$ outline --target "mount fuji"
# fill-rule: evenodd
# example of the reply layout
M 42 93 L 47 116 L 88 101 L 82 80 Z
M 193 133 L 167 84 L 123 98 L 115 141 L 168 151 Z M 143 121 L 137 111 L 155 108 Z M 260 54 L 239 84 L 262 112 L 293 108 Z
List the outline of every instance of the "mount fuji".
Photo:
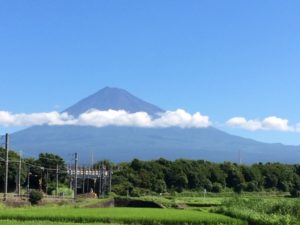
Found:
M 32 155 L 37 155 L 42 152 L 49 152 L 58 154 L 68 160 L 73 153 L 78 152 L 80 163 L 86 163 L 90 161 L 92 153 L 95 160 L 108 159 L 117 162 L 131 160 L 135 158 L 147 160 L 163 157 L 171 160 L 180 158 L 193 159 L 201 159 L 219 162 L 224 161 L 238 162 L 240 152 L 244 163 L 267 162 L 273 162 L 298 163 L 300 158 L 300 147 L 280 144 L 269 144 L 229 134 L 213 127 L 201 128 L 182 128 L 178 127 L 158 128 L 153 128 L 110 126 L 103 127 L 83 126 L 66 125 L 62 126 L 53 126 L 43 125 L 41 126 L 34 126 L 12 134 L 11 139 L 11 144 L 13 149 L 23 151 Z M 107 87 L 88 97 L 81 100 L 77 103 L 63 111 L 75 117 L 91 109 L 102 110 L 124 110 L 130 113 L 141 112 L 145 112 L 154 117 L 166 111 L 161 108 L 140 99 L 122 89 Z

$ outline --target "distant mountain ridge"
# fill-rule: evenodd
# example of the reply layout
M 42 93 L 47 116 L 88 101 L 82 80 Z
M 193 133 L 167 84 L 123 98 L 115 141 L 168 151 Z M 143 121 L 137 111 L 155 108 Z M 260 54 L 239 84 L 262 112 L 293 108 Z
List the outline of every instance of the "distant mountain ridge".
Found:
M 85 98 L 81 100 L 77 103 L 70 107 L 63 112 L 68 112 L 70 115 L 77 116 L 91 109 L 103 110 L 103 111 L 111 109 L 116 110 L 124 110 L 131 113 L 140 112 L 146 112 L 150 115 L 156 115 L 157 113 L 164 112 L 164 110 L 154 105 L 140 99 L 134 96 L 125 90 L 124 89 L 107 87 L 102 89 L 96 93 Z
M 169 159 L 185 158 L 190 159 L 201 159 L 215 161 L 238 161 L 238 152 L 240 151 L 242 155 L 242 161 L 246 163 L 276 161 L 288 163 L 299 163 L 300 155 L 300 146 L 288 146 L 280 144 L 268 144 L 232 135 L 212 127 L 204 128 L 187 128 L 185 129 L 177 127 L 169 128 L 148 128 L 126 127 L 109 126 L 100 128 L 88 126 L 36 126 L 14 133 L 11 138 L 11 142 L 13 149 L 20 150 L 37 156 L 41 152 L 51 152 L 62 155 L 66 160 L 71 153 L 78 152 L 80 157 L 80 162 L 89 162 L 92 150 L 94 155 L 95 159 L 107 159 L 115 161 L 123 161 L 130 160 L 134 158 L 147 159 L 155 159 L 162 157 Z M 119 110 L 125 110 L 132 113 L 141 111 L 146 112 L 153 116 L 165 110 L 146 102 L 134 96 L 125 90 L 116 88 L 105 88 L 92 95 L 82 100 L 64 111 L 72 115 L 77 116 L 91 109 L 106 110 L 110 109 Z

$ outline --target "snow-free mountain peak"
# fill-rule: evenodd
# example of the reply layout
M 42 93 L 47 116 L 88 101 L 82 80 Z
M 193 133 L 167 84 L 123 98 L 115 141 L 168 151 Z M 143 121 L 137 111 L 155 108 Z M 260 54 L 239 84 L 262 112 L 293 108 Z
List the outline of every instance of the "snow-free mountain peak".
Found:
M 77 116 L 91 109 L 103 110 L 107 110 L 111 109 L 116 110 L 124 110 L 131 113 L 140 112 L 146 112 L 150 115 L 154 116 L 158 113 L 163 112 L 164 110 L 154 105 L 142 100 L 123 89 L 109 87 L 105 87 L 97 92 L 81 100 L 72 106 L 66 109 L 65 111 L 74 116 Z

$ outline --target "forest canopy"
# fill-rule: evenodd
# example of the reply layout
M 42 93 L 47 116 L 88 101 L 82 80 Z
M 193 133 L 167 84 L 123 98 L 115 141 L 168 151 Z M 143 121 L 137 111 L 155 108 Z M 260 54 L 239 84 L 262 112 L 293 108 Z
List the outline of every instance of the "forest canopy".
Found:
M 135 159 L 130 162 L 115 163 L 105 160 L 95 163 L 94 168 L 99 168 L 99 165 L 105 164 L 107 169 L 113 169 L 112 184 L 112 191 L 119 195 L 126 195 L 137 196 L 145 194 L 155 194 L 188 191 L 204 191 L 218 193 L 224 191 L 233 191 L 238 193 L 245 192 L 275 191 L 282 192 L 289 192 L 294 196 L 298 196 L 300 192 L 300 164 L 293 165 L 278 163 L 259 163 L 250 165 L 238 164 L 230 162 L 216 163 L 203 160 L 192 160 L 180 159 L 172 161 L 161 158 L 156 160 L 146 161 Z M 59 180 L 60 184 L 69 185 L 69 181 L 64 160 L 60 156 L 49 153 L 41 153 L 37 159 L 31 158 L 22 158 L 22 162 L 21 184 L 24 189 L 28 181 L 28 174 L 30 174 L 30 182 L 32 187 L 38 189 L 38 188 L 50 193 L 53 190 L 56 177 L 56 171 L 52 169 L 58 167 L 60 171 L 65 171 L 59 173 Z M 10 191 L 15 191 L 19 165 L 18 161 L 20 157 L 16 152 L 9 151 L 9 176 L 8 178 Z M 4 191 L 5 165 L 4 160 L 0 160 L 0 191 Z M 0 149 L 0 159 L 5 159 L 5 154 L 4 149 Z

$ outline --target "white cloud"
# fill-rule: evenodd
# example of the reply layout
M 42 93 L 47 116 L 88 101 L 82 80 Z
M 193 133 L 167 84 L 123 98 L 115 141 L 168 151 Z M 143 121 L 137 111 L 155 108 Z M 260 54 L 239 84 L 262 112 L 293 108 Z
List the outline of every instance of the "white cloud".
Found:
M 211 123 L 208 116 L 204 116 L 202 115 L 198 112 L 194 114 L 190 114 L 185 111 L 182 109 L 178 109 L 175 111 L 168 111 L 164 113 L 160 114 L 159 118 L 152 121 L 152 125 L 155 127 L 171 127 L 176 126 L 184 128 L 190 128 L 194 127 L 196 128 L 207 127 L 211 125 Z
M 111 125 L 116 126 L 127 126 L 146 127 L 150 127 L 152 121 L 150 116 L 146 113 L 145 112 L 129 113 L 123 110 L 112 110 L 104 111 L 94 110 L 90 110 L 80 115 L 77 119 L 75 124 L 78 125 L 87 125 L 91 126 L 102 127 Z
M 241 128 L 253 131 L 257 130 L 262 129 L 261 122 L 260 122 L 256 120 L 247 120 L 243 117 L 235 117 L 230 119 L 225 123 L 228 125 L 232 127 L 241 127 Z
M 191 128 L 203 128 L 208 127 L 213 124 L 208 117 L 198 112 L 194 114 L 191 114 L 182 109 L 178 109 L 175 111 L 167 111 L 158 115 L 154 118 L 145 112 L 129 113 L 123 110 L 113 110 L 101 111 L 93 109 L 82 114 L 75 118 L 67 113 L 60 113 L 55 111 L 51 112 L 33 113 L 28 114 L 24 113 L 15 114 L 5 111 L 0 111 L 0 127 L 7 127 L 43 125 L 69 125 L 92 126 L 96 127 L 115 126 L 143 127 L 148 128 L 166 128 L 170 127 Z M 237 127 L 252 131 L 262 130 L 269 131 L 275 130 L 280 131 L 300 132 L 300 123 L 294 125 L 290 125 L 288 120 L 274 116 L 270 116 L 260 120 L 258 119 L 247 119 L 243 117 L 233 117 L 226 122 L 226 125 L 232 127 Z
M 279 118 L 274 116 L 270 117 L 268 117 L 263 120 L 262 122 L 262 126 L 267 129 L 274 130 L 289 131 L 293 131 L 294 129 L 294 127 L 292 127 L 289 125 L 289 121 L 286 119 Z
M 266 118 L 262 120 L 247 120 L 246 118 L 242 117 L 236 117 L 229 119 L 226 123 L 228 126 L 233 127 L 239 127 L 244 129 L 253 131 L 260 130 L 267 130 L 288 131 L 300 131 L 300 125 L 293 126 L 289 125 L 289 121 L 286 119 L 279 118 L 279 117 L 272 116 Z
M 105 111 L 93 110 L 88 111 L 75 118 L 66 113 L 51 112 L 47 113 L 18 114 L 14 114 L 4 111 L 0 111 L 0 126 L 29 126 L 46 124 L 47 125 L 83 125 L 99 127 L 110 126 L 128 126 L 141 127 L 164 128 L 168 127 L 195 128 L 207 127 L 211 125 L 211 123 L 208 116 L 204 116 L 199 113 L 190 114 L 181 109 L 174 111 L 168 111 L 159 115 L 158 118 L 153 118 L 145 112 L 129 113 L 123 110 L 109 110 Z
M 43 113 L 35 113 L 27 114 L 23 113 L 19 114 L 13 114 L 9 112 L 4 111 L 0 111 L 0 126 L 25 126 L 40 125 L 44 124 L 53 125 L 59 125 L 68 124 L 72 123 L 72 116 L 71 116 L 66 113 L 51 112 Z

